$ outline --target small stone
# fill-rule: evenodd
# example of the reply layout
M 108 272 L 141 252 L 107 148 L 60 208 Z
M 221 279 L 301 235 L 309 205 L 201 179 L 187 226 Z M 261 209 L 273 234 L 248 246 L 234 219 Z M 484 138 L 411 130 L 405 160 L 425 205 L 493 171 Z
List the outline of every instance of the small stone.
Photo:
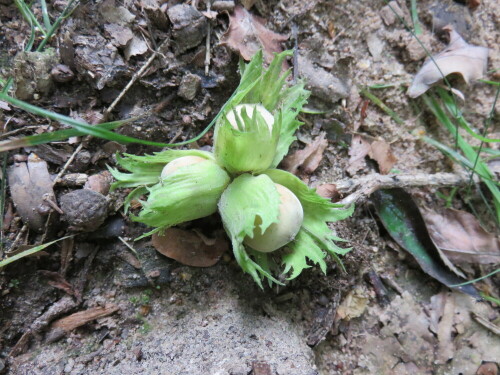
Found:
M 391 25 L 395 22 L 398 17 L 403 18 L 404 18 L 405 14 L 399 5 L 397 1 L 391 1 L 381 9 L 379 14 L 382 19 L 387 26 Z
M 90 232 L 96 230 L 104 221 L 107 216 L 107 211 L 108 203 L 106 199 L 102 194 L 86 189 L 79 189 L 63 195 L 60 199 L 60 206 L 64 213 L 63 217 L 68 223 L 73 231 Z
M 172 37 L 176 50 L 176 54 L 180 54 L 191 48 L 195 47 L 201 43 L 205 36 L 207 29 L 207 22 L 205 16 L 192 6 L 187 4 L 178 4 L 168 9 L 167 14 L 173 26 Z
M 82 172 L 86 171 L 87 167 L 89 164 L 91 160 L 91 156 L 90 152 L 86 150 L 81 150 L 76 156 L 72 163 L 69 165 L 68 170 L 69 170 L 73 172 Z
M 418 61 L 424 59 L 427 55 L 427 53 L 420 43 L 422 43 L 429 52 L 430 50 L 431 36 L 428 34 L 424 34 L 419 36 L 419 40 L 412 38 L 406 46 L 406 50 L 411 61 Z
M 187 100 L 193 100 L 196 96 L 200 88 L 201 84 L 201 79 L 198 75 L 192 74 L 186 74 L 182 79 L 179 87 L 178 94 L 181 97 Z
M 65 83 L 69 82 L 74 79 L 74 74 L 72 70 L 67 66 L 62 64 L 57 64 L 51 71 L 51 75 L 54 81 L 60 83 Z

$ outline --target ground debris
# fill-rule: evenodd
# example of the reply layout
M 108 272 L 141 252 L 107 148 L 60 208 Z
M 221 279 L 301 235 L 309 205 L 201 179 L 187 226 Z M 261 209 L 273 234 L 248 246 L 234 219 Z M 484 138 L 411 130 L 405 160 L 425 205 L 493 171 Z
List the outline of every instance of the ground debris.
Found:
M 266 20 L 252 14 L 243 7 L 238 5 L 234 8 L 234 12 L 230 17 L 230 25 L 228 29 L 221 39 L 221 43 L 226 45 L 238 53 L 244 59 L 248 61 L 253 57 L 256 52 L 262 49 L 263 51 L 265 62 L 269 64 L 274 57 L 273 53 L 283 52 L 282 43 L 288 39 L 288 36 L 278 34 L 265 27 Z
M 229 249 L 229 245 L 225 237 L 221 234 L 216 234 L 216 238 L 207 238 L 199 232 L 189 231 L 177 228 L 168 228 L 163 235 L 157 234 L 153 234 L 153 245 L 160 253 L 185 265 L 197 267 L 208 267 L 212 266 L 218 262 L 223 253 Z
M 318 167 L 323 157 L 323 153 L 328 145 L 325 132 L 321 132 L 319 136 L 314 139 L 311 143 L 307 144 L 305 148 L 297 151 L 291 155 L 287 156 L 283 161 L 284 168 L 295 175 L 299 170 L 306 175 L 312 174 Z
M 437 212 L 429 209 L 422 210 L 423 217 L 426 223 L 430 235 L 434 242 L 452 262 L 457 263 L 488 264 L 500 262 L 500 238 L 493 234 L 486 232 L 481 226 L 476 217 L 468 212 L 447 208 Z
M 486 73 L 488 54 L 488 48 L 468 44 L 454 29 L 450 27 L 446 30 L 450 33 L 450 42 L 446 48 L 440 53 L 427 60 L 416 75 L 408 91 L 408 95 L 413 98 L 417 97 L 423 94 L 434 84 L 450 74 L 457 73 L 461 75 L 466 83 L 479 79 Z
M 176 54 L 180 54 L 191 48 L 198 46 L 205 37 L 207 29 L 207 19 L 197 9 L 190 5 L 186 4 L 178 4 L 168 9 L 167 13 L 173 27 L 172 34 L 172 39 L 175 49 Z
M 108 212 L 108 201 L 102 194 L 88 189 L 81 189 L 79 190 L 75 190 L 60 197 L 61 208 L 64 212 L 63 219 L 67 221 L 71 230 L 77 231 L 90 232 L 95 230 L 103 223 L 107 216 Z
M 388 174 L 397 161 L 397 159 L 392 152 L 390 145 L 383 140 L 370 141 L 368 138 L 361 135 L 353 135 L 352 142 L 349 151 L 349 164 L 347 171 L 350 175 L 354 175 L 366 165 L 364 158 L 368 156 L 377 162 L 381 174 Z
M 33 230 L 39 232 L 43 231 L 45 223 L 45 213 L 49 212 L 50 208 L 47 204 L 46 197 L 53 199 L 54 195 L 53 188 L 53 183 L 48 171 L 47 163 L 35 154 L 30 154 L 27 163 L 17 163 L 10 167 L 8 172 L 8 176 L 11 195 L 18 213 L 26 224 Z

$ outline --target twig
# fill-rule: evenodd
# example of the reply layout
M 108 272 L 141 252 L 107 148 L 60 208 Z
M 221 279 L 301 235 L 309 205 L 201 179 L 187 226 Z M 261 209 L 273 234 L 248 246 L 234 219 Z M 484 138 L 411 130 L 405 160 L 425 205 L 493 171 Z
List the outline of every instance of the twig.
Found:
M 208 19 L 207 26 L 206 48 L 205 63 L 204 61 L 205 67 L 205 76 L 208 76 L 209 72 L 210 63 L 211 57 L 211 47 L 210 43 L 211 29 L 211 24 L 210 19 Z M 208 0 L 206 5 L 207 7 L 207 14 L 209 14 L 211 10 L 211 0 Z
M 425 186 L 443 187 L 450 186 L 466 185 L 469 180 L 469 175 L 465 173 L 461 174 L 449 173 L 426 174 L 422 173 L 421 174 L 403 175 L 388 175 L 372 174 L 355 179 L 348 179 L 339 181 L 335 185 L 338 192 L 342 194 L 350 194 L 338 203 L 348 205 L 361 202 L 367 200 L 370 195 L 378 189 L 393 188 L 399 188 Z
M 142 75 L 149 67 L 159 53 L 160 49 L 170 40 L 167 37 L 160 45 L 157 51 L 154 51 L 152 55 L 148 59 L 142 67 L 135 73 L 131 79 L 118 96 L 104 112 L 104 117 L 103 121 L 105 122 L 110 114 L 128 91 L 137 80 L 142 77 Z
M 27 230 L 28 229 L 28 225 L 26 224 L 25 223 L 17 235 L 8 252 L 6 253 L 8 254 L 14 251 L 18 245 L 19 241 L 20 243 L 21 238 Z
M 83 143 L 80 143 L 77 147 L 73 153 L 64 165 L 63 167 L 54 180 L 54 185 L 60 183 L 62 177 L 66 170 L 73 161 L 76 156 L 81 150 L 83 147 Z

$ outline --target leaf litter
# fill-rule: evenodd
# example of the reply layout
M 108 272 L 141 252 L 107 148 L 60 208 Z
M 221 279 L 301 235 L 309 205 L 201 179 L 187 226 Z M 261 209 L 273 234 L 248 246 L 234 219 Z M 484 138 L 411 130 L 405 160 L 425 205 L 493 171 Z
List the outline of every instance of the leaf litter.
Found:
M 351 146 L 349 150 L 349 161 L 347 171 L 350 175 L 355 175 L 357 172 L 365 167 L 365 157 L 368 156 L 377 162 L 381 174 L 388 174 L 397 161 L 397 159 L 391 149 L 390 144 L 382 140 L 369 141 L 366 137 L 357 134 L 353 136 Z
M 500 237 L 488 232 L 482 228 L 475 216 L 467 212 L 449 208 L 437 212 L 428 209 L 422 210 L 423 217 L 433 241 L 445 254 L 452 262 L 457 263 L 487 264 L 500 263 Z
M 466 83 L 479 79 L 485 74 L 487 67 L 487 63 L 489 50 L 485 47 L 471 45 L 466 42 L 450 25 L 443 29 L 450 33 L 450 42 L 444 50 L 426 61 L 415 77 L 408 91 L 408 95 L 412 98 L 416 98 L 424 93 L 434 84 L 450 74 L 457 73 L 461 75 Z
M 243 7 L 238 5 L 234 9 L 233 15 L 229 15 L 230 25 L 227 31 L 221 38 L 221 42 L 240 54 L 242 58 L 248 61 L 261 49 L 263 50 L 265 62 L 269 64 L 273 58 L 273 53 L 278 53 L 283 51 L 281 44 L 288 39 L 288 36 L 276 33 L 270 30 L 265 26 L 266 20 L 252 14 Z

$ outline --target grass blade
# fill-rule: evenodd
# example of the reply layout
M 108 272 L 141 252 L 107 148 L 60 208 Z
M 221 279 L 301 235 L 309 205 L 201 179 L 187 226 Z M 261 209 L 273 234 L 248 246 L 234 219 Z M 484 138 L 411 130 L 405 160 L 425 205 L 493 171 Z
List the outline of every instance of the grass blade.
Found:
M 417 36 L 421 34 L 422 34 L 422 30 L 418 17 L 417 4 L 416 0 L 412 0 L 410 1 L 411 5 L 411 15 L 412 21 L 414 28 L 414 34 Z
M 22 258 L 36 253 L 50 246 L 55 243 L 70 237 L 73 237 L 71 236 L 67 236 L 62 238 L 61 238 L 51 242 L 45 244 L 39 245 L 33 248 L 24 251 L 11 257 L 5 259 L 1 261 L 0 262 L 0 269 L 11 263 L 16 261 Z
M 394 111 L 384 104 L 381 100 L 366 89 L 360 89 L 360 93 L 368 99 L 370 100 L 376 105 L 390 116 L 398 124 L 403 126 L 404 122 Z
M 48 133 L 34 135 L 21 138 L 10 139 L 5 141 L 0 142 L 0 152 L 6 151 L 23 147 L 32 146 L 49 143 L 50 142 L 62 141 L 74 136 L 81 136 L 86 134 L 75 129 L 65 129 Z M 136 118 L 94 125 L 96 127 L 111 130 L 119 127 L 124 124 L 135 120 Z
M 50 30 L 52 26 L 48 12 L 46 0 L 40 0 L 41 4 L 42 14 L 45 27 L 48 30 Z

